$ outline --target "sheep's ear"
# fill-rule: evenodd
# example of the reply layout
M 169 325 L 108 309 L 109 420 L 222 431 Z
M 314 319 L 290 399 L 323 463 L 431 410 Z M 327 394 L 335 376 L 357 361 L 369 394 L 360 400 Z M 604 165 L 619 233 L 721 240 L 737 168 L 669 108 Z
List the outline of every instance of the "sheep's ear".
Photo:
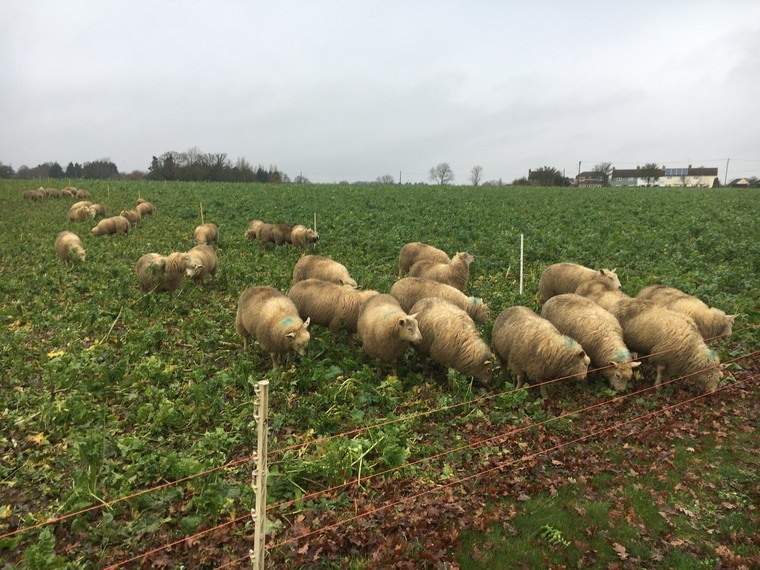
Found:
M 618 362 L 614 361 L 610 361 L 608 364 L 616 368 L 619 368 L 620 364 Z
M 310 317 L 308 317 L 304 323 L 303 326 L 304 329 L 308 328 L 308 327 L 310 323 Z
M 407 318 L 405 317 L 400 317 L 398 321 L 398 325 L 401 327 L 403 327 L 406 323 Z
M 416 320 L 417 316 L 418 316 L 419 312 L 409 315 L 409 318 L 414 319 Z
M 580 350 L 577 356 L 582 359 L 586 357 L 586 354 L 584 350 Z
M 295 333 L 294 332 L 290 332 L 285 335 L 285 338 L 293 338 L 295 337 Z

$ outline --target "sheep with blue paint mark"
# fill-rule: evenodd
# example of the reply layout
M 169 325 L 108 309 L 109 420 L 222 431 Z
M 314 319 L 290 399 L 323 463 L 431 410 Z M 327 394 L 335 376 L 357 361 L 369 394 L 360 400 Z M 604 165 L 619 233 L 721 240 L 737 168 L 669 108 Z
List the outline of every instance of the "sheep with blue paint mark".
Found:
M 624 341 L 622 328 L 613 315 L 590 299 L 574 294 L 562 294 L 550 298 L 542 307 L 541 316 L 551 322 L 561 333 L 570 337 L 580 343 L 591 359 L 590 367 L 599 369 L 599 373 L 608 380 L 612 388 L 619 392 L 625 390 L 633 374 L 633 369 L 640 366 L 640 362 L 632 362 L 632 357 Z
M 254 338 L 271 357 L 273 369 L 283 364 L 283 356 L 291 351 L 303 356 L 310 337 L 308 329 L 310 319 L 302 320 L 294 303 L 284 294 L 275 288 L 267 286 L 247 288 L 239 297 L 235 326 L 237 333 L 242 335 L 245 350 L 249 339 Z

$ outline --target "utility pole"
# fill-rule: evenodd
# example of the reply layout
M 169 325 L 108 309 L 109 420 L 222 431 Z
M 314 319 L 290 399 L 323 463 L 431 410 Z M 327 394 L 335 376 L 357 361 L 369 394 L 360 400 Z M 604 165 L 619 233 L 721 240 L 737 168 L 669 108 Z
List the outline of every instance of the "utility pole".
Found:
M 724 178 L 724 186 L 728 185 L 727 184 L 727 181 L 729 165 L 730 158 L 727 158 L 726 167 Z
M 581 171 L 581 165 L 582 161 L 579 161 L 578 170 L 578 175 L 580 175 Z
M 400 171 L 399 174 L 399 185 L 403 184 L 402 183 L 402 171 Z

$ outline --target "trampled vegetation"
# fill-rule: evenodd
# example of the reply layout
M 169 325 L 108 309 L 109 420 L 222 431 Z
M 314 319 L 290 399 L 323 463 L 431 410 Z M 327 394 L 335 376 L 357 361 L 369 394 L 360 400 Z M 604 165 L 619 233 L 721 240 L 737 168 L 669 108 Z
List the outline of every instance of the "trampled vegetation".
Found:
M 127 236 L 95 237 L 88 233 L 94 222 L 68 222 L 69 199 L 24 202 L 21 192 L 36 185 L 14 180 L 0 182 L 4 207 L 0 219 L 0 348 L 2 352 L 0 423 L 0 536 L 250 456 L 257 444 L 251 404 L 257 381 L 270 379 L 270 451 L 318 438 L 318 444 L 279 453 L 270 468 L 270 506 L 361 477 L 362 482 L 270 511 L 274 544 L 510 461 L 511 466 L 351 523 L 273 548 L 269 559 L 280 567 L 434 566 L 441 560 L 471 568 L 502 564 L 676 567 L 750 565 L 758 558 L 757 472 L 757 358 L 760 297 L 760 194 L 755 190 L 580 189 L 290 185 L 130 182 L 81 183 L 112 214 L 134 206 L 139 193 L 158 208 Z M 270 357 L 254 345 L 244 352 L 233 327 L 238 296 L 247 287 L 267 284 L 287 292 L 299 252 L 290 246 L 262 248 L 242 236 L 251 219 L 312 225 L 315 213 L 320 240 L 314 251 L 344 263 L 361 286 L 387 292 L 398 275 L 398 249 L 408 241 L 426 241 L 449 252 L 468 251 L 475 256 L 468 293 L 486 300 L 494 317 L 505 307 L 520 304 L 537 310 L 537 282 L 544 267 L 559 260 L 616 269 L 628 295 L 656 282 L 678 287 L 738 317 L 732 338 L 710 342 L 729 366 L 724 384 L 742 383 L 638 423 L 618 424 L 700 395 L 687 379 L 656 393 L 642 392 L 587 413 L 573 412 L 615 397 L 602 383 L 563 382 L 544 403 L 533 392 L 515 391 L 506 376 L 488 390 L 450 369 L 424 375 L 421 360 L 411 350 L 400 364 L 400 377 L 376 378 L 374 367 L 344 333 L 334 342 L 328 330 L 314 327 L 306 356 L 272 373 Z M 0 540 L 0 560 L 23 567 L 95 567 L 117 563 L 226 522 L 220 529 L 151 555 L 144 563 L 161 567 L 214 567 L 241 559 L 250 547 L 250 465 L 243 463 Z M 175 295 L 140 293 L 133 268 L 141 254 L 189 250 L 202 203 L 205 220 L 218 223 L 221 236 L 218 279 L 201 287 L 187 281 Z M 79 234 L 88 253 L 84 264 L 69 269 L 54 254 L 53 239 L 64 228 Z M 335 434 L 496 394 L 495 398 L 333 439 Z M 497 442 L 421 462 L 426 457 L 519 428 L 525 429 Z M 518 292 L 520 233 L 525 239 L 524 295 Z M 646 366 L 629 393 L 651 386 L 654 372 Z M 597 431 L 600 435 L 545 455 L 539 452 Z M 372 478 L 411 461 L 414 465 Z M 498 548 L 507 543 L 516 560 Z M 480 328 L 488 341 L 490 323 Z

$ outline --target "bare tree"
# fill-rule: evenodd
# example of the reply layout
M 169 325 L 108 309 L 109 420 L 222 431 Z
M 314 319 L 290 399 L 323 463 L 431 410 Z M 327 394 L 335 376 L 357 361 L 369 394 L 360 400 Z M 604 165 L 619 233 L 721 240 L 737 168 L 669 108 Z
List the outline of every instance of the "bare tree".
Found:
M 377 177 L 376 181 L 380 184 L 389 185 L 395 184 L 395 180 L 393 176 L 391 175 L 383 175 L 378 177 Z
M 613 169 L 613 165 L 609 162 L 602 162 L 594 166 L 592 171 L 601 173 L 603 177 L 603 182 L 605 186 L 609 186 L 609 182 Z
M 482 178 L 483 167 L 479 165 L 475 165 L 471 170 L 470 175 L 470 180 L 473 186 L 478 186 Z
M 447 185 L 454 181 L 454 174 L 448 163 L 441 163 L 431 168 L 429 172 L 429 179 L 434 182 L 438 183 L 440 185 Z

